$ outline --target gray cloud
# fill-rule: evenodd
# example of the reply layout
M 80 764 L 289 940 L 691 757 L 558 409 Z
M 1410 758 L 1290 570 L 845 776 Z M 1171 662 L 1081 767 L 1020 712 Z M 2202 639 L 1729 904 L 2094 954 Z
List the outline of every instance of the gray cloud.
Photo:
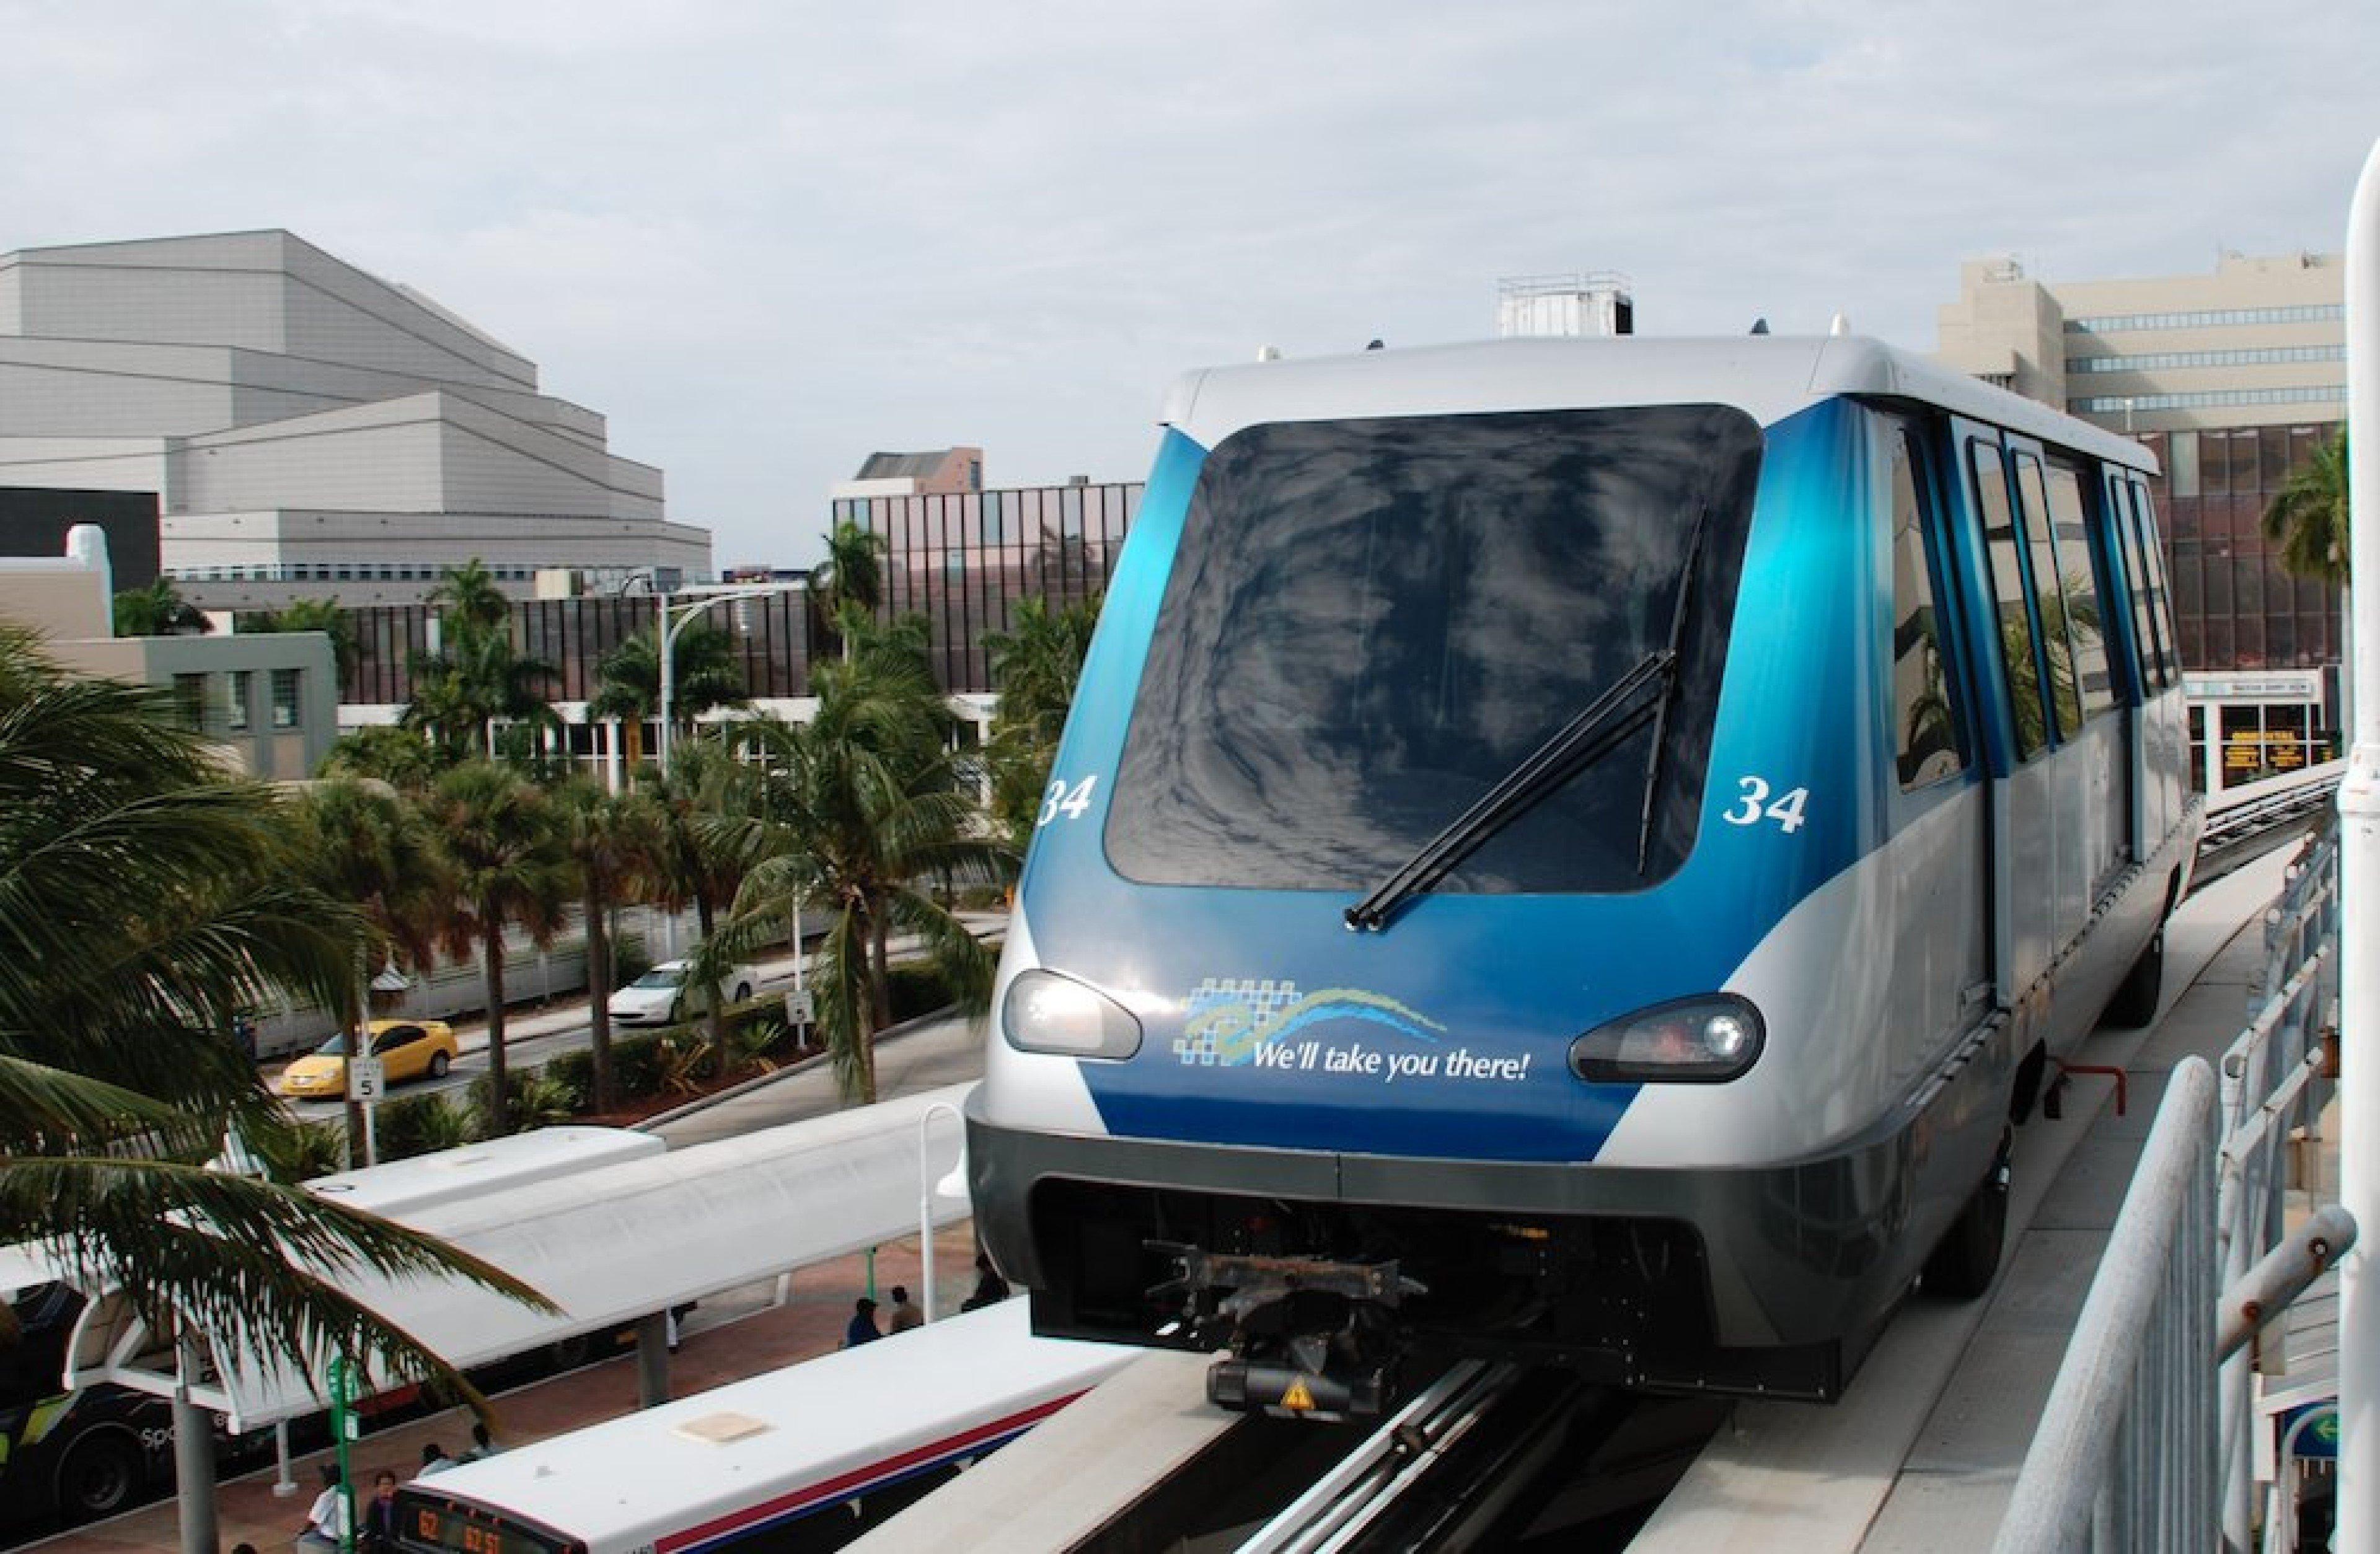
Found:
M 396 0 L 1 0 L 0 247 L 282 225 L 379 274 L 416 285 L 542 364 L 547 390 L 607 412 L 616 451 L 666 468 L 674 516 L 716 529 L 720 560 L 808 560 L 825 524 L 823 491 L 870 450 L 979 441 L 996 482 L 1142 474 L 1162 386 L 1175 371 L 1276 345 L 1295 354 L 1485 334 L 1497 275 L 1606 267 L 1633 274 L 1643 327 L 1662 333 L 1822 329 L 1839 309 L 1863 330 L 1925 349 L 1963 258 L 2014 252 L 2051 279 L 2199 270 L 2218 249 L 2335 249 L 2373 127 L 2367 106 L 2380 15 L 2350 4 L 1955 4 L 1711 3 L 1668 6 L 1555 0 L 1467 7 L 1390 0 L 1203 4 L 878 5 Z

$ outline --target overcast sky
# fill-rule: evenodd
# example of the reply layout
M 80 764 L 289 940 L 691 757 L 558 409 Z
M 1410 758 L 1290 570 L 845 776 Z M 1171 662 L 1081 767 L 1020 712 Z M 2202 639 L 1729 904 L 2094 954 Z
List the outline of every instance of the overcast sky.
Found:
M 613 452 L 664 469 L 671 516 L 714 530 L 718 563 L 807 564 L 827 525 L 825 491 L 872 450 L 983 444 L 990 484 L 1142 478 L 1168 379 L 1272 344 L 1292 357 L 1487 336 L 1498 277 L 1585 269 L 1629 275 L 1642 334 L 1823 331 L 1839 310 L 1862 332 L 1928 350 L 1963 259 L 2012 254 L 2047 281 L 2212 271 L 2217 253 L 2339 249 L 2353 183 L 2380 121 L 2380 5 L 2300 0 L 1822 3 L 1377 0 L 1195 4 L 732 0 L 0 0 L 0 249 L 281 226 L 366 270 L 417 287 L 540 364 L 544 390 L 607 415 Z

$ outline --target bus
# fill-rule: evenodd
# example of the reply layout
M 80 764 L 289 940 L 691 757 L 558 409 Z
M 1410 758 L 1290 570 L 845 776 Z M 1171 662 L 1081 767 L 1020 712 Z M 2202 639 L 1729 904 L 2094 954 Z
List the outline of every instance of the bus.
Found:
M 972 1461 L 1012 1440 L 1140 1356 L 1131 1347 L 1034 1337 L 1021 1297 L 442 1472 L 401 1487 L 397 1496 L 398 1548 L 416 1554 L 692 1554 L 762 1539 L 771 1552 L 838 1549 L 917 1499 Z

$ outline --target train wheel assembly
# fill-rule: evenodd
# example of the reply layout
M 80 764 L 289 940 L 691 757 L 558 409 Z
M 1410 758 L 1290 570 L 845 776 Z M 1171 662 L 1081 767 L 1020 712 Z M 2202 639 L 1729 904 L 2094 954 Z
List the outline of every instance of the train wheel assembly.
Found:
M 2004 1130 L 1999 1147 L 1987 1172 L 1924 1265 L 1923 1282 L 1925 1290 L 1954 1299 L 1971 1299 L 1987 1291 L 1999 1265 L 2004 1242 L 2010 1178 L 2012 1131 Z
M 2110 999 L 2103 1016 L 2107 1022 L 2127 1028 L 2140 1028 L 2152 1023 L 2156 1015 L 2161 991 L 2164 937 L 2161 926 Z

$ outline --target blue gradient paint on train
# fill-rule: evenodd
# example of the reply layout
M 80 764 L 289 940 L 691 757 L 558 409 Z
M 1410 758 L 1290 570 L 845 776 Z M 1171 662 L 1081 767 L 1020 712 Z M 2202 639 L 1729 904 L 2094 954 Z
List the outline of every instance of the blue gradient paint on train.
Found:
M 1203 450 L 1170 432 L 1111 597 L 1050 791 L 1060 797 L 1092 783 L 1081 810 L 1043 826 L 1020 897 L 1042 965 L 1102 989 L 1142 1019 L 1145 1044 L 1133 1060 L 1080 1064 L 1104 1125 L 1118 1135 L 1484 1159 L 1593 1159 L 1639 1087 L 1580 1082 L 1565 1065 L 1570 1040 L 1597 1025 L 1674 997 L 1719 989 L 1770 927 L 1883 836 L 1857 759 L 1867 736 L 1844 737 L 1876 714 L 1865 694 L 1864 606 L 1878 586 L 1862 515 L 1868 499 L 1866 451 L 1854 407 L 1830 401 L 1769 427 L 1742 571 L 1760 590 L 1739 601 L 1694 849 L 1676 876 L 1648 890 L 1604 895 L 1429 895 L 1415 901 L 1388 933 L 1351 934 L 1339 919 L 1346 893 L 1148 885 L 1123 879 L 1101 852 L 1113 773 Z M 1266 1060 L 1220 1063 L 1187 1033 L 1202 989 L 1212 1010 L 1220 986 L 1282 1009 L 1326 993 L 1389 1001 L 1439 1034 L 1386 1026 L 1358 1004 L 1269 1036 Z M 1772 1061 L 1787 1061 L 1801 1033 L 1780 1030 Z

